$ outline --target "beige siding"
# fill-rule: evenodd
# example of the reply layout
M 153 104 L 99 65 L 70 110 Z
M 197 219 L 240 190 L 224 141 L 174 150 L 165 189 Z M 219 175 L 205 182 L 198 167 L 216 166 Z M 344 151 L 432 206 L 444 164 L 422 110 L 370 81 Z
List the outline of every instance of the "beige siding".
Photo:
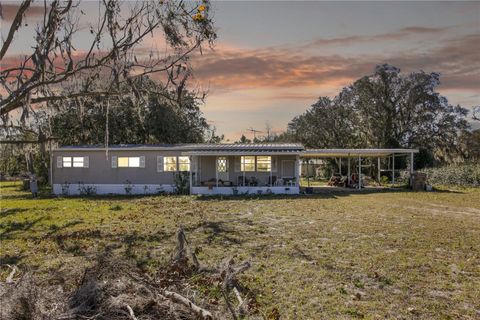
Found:
M 283 177 L 295 177 L 295 165 L 296 155 L 282 155 L 280 156 L 274 156 L 277 160 L 276 171 L 272 171 L 271 176 L 279 179 Z M 216 156 L 199 156 L 198 159 L 199 166 L 197 174 L 198 174 L 197 182 L 204 182 L 216 178 Z M 233 184 L 237 184 L 239 177 L 243 177 L 243 172 L 239 170 L 235 170 L 235 156 L 228 156 L 229 166 L 229 181 L 233 182 Z M 245 175 L 247 178 L 254 177 L 258 179 L 261 184 L 267 184 L 269 180 L 270 172 L 260 172 L 254 171 L 252 172 L 246 172 Z M 285 175 L 282 175 L 282 169 L 284 162 L 282 161 L 290 161 L 291 165 L 293 161 L 293 166 L 288 166 L 288 170 L 284 170 Z
M 53 153 L 54 156 L 52 168 L 53 172 L 53 183 L 56 184 L 70 183 L 75 184 L 80 182 L 86 184 L 125 184 L 127 180 L 133 184 L 173 184 L 173 172 L 157 172 L 157 156 L 181 156 L 181 151 L 125 150 L 110 150 L 107 159 L 105 151 L 99 150 L 90 150 L 86 149 L 81 151 L 58 150 Z M 145 168 L 112 168 L 112 156 L 123 157 L 123 156 L 130 157 L 145 156 Z M 57 156 L 85 157 L 89 156 L 89 168 L 57 168 Z

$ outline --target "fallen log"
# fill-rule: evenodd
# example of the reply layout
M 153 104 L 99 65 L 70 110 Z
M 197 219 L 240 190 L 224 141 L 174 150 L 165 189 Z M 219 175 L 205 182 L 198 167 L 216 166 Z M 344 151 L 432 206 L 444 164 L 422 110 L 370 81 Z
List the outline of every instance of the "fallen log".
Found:
M 193 302 L 179 294 L 171 291 L 166 290 L 162 290 L 162 295 L 167 298 L 173 301 L 174 302 L 181 304 L 187 307 L 198 316 L 202 319 L 209 320 L 213 320 L 214 318 L 211 312 L 200 307 L 194 304 Z

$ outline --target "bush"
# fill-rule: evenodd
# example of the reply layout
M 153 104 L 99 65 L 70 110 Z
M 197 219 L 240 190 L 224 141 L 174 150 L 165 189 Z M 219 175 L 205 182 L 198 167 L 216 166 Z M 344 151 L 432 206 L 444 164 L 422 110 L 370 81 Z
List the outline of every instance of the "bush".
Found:
M 427 180 L 429 184 L 434 185 L 459 186 L 470 187 L 480 187 L 480 164 L 474 163 L 466 163 L 464 164 L 450 165 L 437 168 L 429 168 L 420 170 L 420 172 L 425 172 L 427 175 Z

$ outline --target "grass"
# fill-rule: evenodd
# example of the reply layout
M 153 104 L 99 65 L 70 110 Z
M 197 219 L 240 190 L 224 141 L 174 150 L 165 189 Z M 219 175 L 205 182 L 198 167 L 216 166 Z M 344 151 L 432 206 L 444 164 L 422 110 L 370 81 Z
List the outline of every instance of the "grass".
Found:
M 0 264 L 17 264 L 21 270 L 34 269 L 48 281 L 59 281 L 51 274 L 61 271 L 67 284 L 82 276 L 77 267 L 90 265 L 94 257 L 108 246 L 115 248 L 115 254 L 133 260 L 147 272 L 153 272 L 168 260 L 174 246 L 174 234 L 179 224 L 184 226 L 190 243 L 197 248 L 199 259 L 206 264 L 212 264 L 230 256 L 251 261 L 253 266 L 240 280 L 256 293 L 261 316 L 268 317 L 279 313 L 282 318 L 295 319 L 327 318 L 348 319 L 412 318 L 431 319 L 479 319 L 480 313 L 480 189 L 430 192 L 328 192 L 316 195 L 292 197 L 264 196 L 259 197 L 207 198 L 187 196 L 57 198 L 43 196 L 39 199 L 32 199 L 15 184 L 1 182 L 0 238 Z M 0 280 L 5 280 L 10 269 L 2 266 Z M 206 294 L 219 295 L 206 287 Z

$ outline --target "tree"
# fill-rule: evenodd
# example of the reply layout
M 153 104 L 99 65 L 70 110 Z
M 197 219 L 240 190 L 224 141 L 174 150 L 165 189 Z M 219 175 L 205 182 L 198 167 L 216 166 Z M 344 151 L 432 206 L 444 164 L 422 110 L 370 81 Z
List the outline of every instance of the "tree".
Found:
M 374 74 L 363 77 L 341 91 L 333 100 L 323 96 L 304 114 L 294 118 L 289 125 L 288 134 L 297 138 L 308 146 L 315 147 L 328 147 L 421 148 L 432 154 L 438 161 L 451 161 L 459 152 L 459 135 L 469 127 L 465 118 L 468 113 L 466 109 L 449 104 L 447 99 L 435 91 L 440 82 L 439 74 L 420 71 L 404 75 L 399 69 L 390 65 L 376 66 Z
M 355 135 L 354 127 L 356 118 L 354 112 L 343 105 L 339 104 L 327 97 L 320 97 L 318 101 L 314 104 L 302 115 L 295 117 L 289 124 L 287 134 L 291 136 L 293 141 L 301 141 L 306 146 L 312 148 L 323 148 L 332 147 L 341 148 L 358 146 L 358 140 Z
M 177 94 L 173 92 L 158 92 L 164 88 L 146 77 L 134 80 L 140 82 L 136 85 L 147 89 L 149 93 L 144 97 L 145 103 L 137 103 L 137 100 L 127 96 L 116 99 L 111 103 L 102 98 L 88 97 L 80 98 L 63 103 L 53 102 L 51 107 L 58 110 L 52 118 L 44 122 L 45 127 L 51 122 L 53 135 L 58 138 L 58 144 L 66 145 L 105 144 L 105 137 L 108 137 L 109 144 L 144 144 L 167 143 L 194 143 L 203 142 L 207 139 L 212 139 L 209 125 L 200 110 L 199 105 L 194 93 L 183 89 L 182 96 L 171 100 L 167 96 Z M 108 127 L 104 124 L 108 123 Z
M 32 4 L 33 0 L 24 0 L 20 5 L 0 50 L 0 58 L 4 66 L 0 72 L 0 92 L 7 92 L 0 97 L 0 114 L 4 120 L 8 119 L 8 113 L 21 108 L 26 116 L 35 104 L 88 96 L 119 95 L 134 93 L 138 98 L 143 89 L 135 87 L 132 80 L 148 74 L 161 74 L 166 79 L 165 84 L 166 88 L 176 84 L 175 79 L 190 72 L 188 57 L 205 42 L 211 42 L 216 38 L 211 21 L 208 17 L 209 6 L 208 2 L 138 1 L 133 4 L 114 0 L 104 0 L 100 2 L 98 19 L 90 17 L 81 19 L 85 15 L 81 8 L 81 2 L 77 3 L 72 0 L 44 2 L 44 22 L 37 25 L 35 41 L 32 45 L 33 52 L 6 67 L 8 52 L 18 30 L 24 26 L 23 21 L 25 14 Z M 157 52 L 142 52 L 138 47 L 147 37 L 156 35 L 163 37 L 169 49 L 167 55 L 161 55 Z M 90 34 L 88 47 L 77 48 L 74 44 L 79 42 L 80 30 L 85 28 L 85 19 L 98 23 L 88 23 Z M 89 91 L 89 84 L 102 77 L 102 86 Z M 60 86 L 68 91 L 63 90 L 64 94 L 58 94 Z

